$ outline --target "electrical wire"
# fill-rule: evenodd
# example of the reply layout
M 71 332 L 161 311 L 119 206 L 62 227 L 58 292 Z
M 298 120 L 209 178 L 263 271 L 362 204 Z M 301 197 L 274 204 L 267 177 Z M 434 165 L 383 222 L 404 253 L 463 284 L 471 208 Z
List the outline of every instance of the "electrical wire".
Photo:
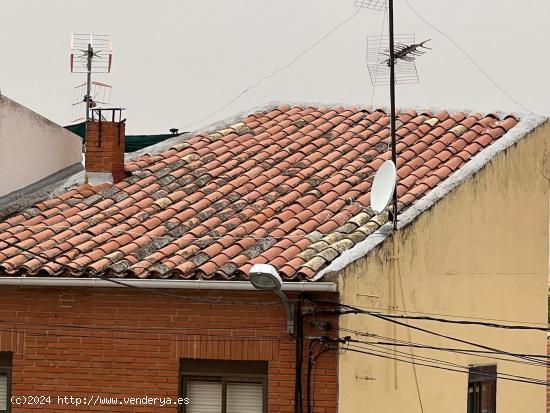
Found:
M 169 340 L 183 341 L 194 340 L 198 337 L 205 338 L 206 340 L 227 341 L 237 341 L 241 340 L 250 341 L 291 341 L 291 337 L 265 336 L 225 336 L 201 334 L 170 333 L 168 332 L 163 335 L 173 335 L 175 338 L 170 337 Z M 81 334 L 77 332 L 73 334 L 36 331 L 14 328 L 8 328 L 4 329 L 0 328 L 0 332 L 11 333 L 21 333 L 29 336 L 44 337 L 67 338 L 76 338 L 80 339 L 85 338 L 98 338 L 108 340 L 128 340 L 128 337 L 120 336 L 104 336 L 105 332 L 101 332 L 101 335 L 85 334 Z M 129 332 L 133 334 L 151 334 L 151 332 Z M 43 325 L 40 327 L 49 329 L 50 325 Z M 158 337 L 150 340 L 158 341 Z M 87 326 L 83 326 L 83 330 L 85 330 Z M 186 330 L 188 333 L 189 329 Z
M 517 100 L 503 87 L 494 80 L 475 60 L 460 44 L 449 35 L 444 32 L 437 27 L 422 16 L 411 4 L 408 0 L 404 0 L 407 5 L 412 12 L 423 22 L 428 26 L 443 36 L 453 44 L 463 55 L 467 57 L 474 66 L 499 90 L 503 93 L 514 103 L 530 114 L 534 114 L 534 113 Z
M 494 360 L 504 361 L 509 362 L 526 365 L 537 366 L 546 368 L 550 367 L 550 364 L 542 361 L 538 363 L 525 361 L 508 359 L 500 357 L 486 355 L 482 355 L 474 353 L 470 351 L 458 349 L 450 349 L 431 346 L 419 344 L 409 343 L 403 343 L 395 342 L 389 340 L 386 342 L 382 341 L 370 342 L 367 343 L 379 346 L 407 347 L 428 350 L 432 350 L 449 352 L 486 358 Z
M 432 331 L 416 326 L 404 323 L 391 318 L 388 318 L 382 315 L 374 313 L 369 313 L 369 315 L 375 318 L 381 319 L 404 327 L 408 327 L 426 333 L 439 337 L 476 347 L 497 352 L 522 359 L 532 361 L 538 362 L 538 360 L 523 356 L 515 356 L 508 352 L 495 348 L 470 341 L 446 335 Z
M 316 347 L 322 343 L 320 339 L 310 340 L 308 351 L 308 358 L 306 386 L 307 406 L 307 413 L 313 413 L 314 404 L 311 392 L 312 388 L 312 382 L 311 384 L 312 376 L 312 372 L 314 375 L 314 370 L 315 366 L 314 357 L 313 353 L 314 353 Z
M 407 313 L 422 314 L 427 315 L 449 317 L 466 319 L 492 321 L 503 322 L 507 323 L 526 324 L 542 326 L 548 327 L 548 323 L 537 323 L 528 321 L 518 320 L 499 319 L 484 317 L 479 317 L 460 315 L 455 314 L 437 313 L 425 312 L 419 311 L 407 310 Z M 385 308 L 365 306 L 357 306 L 357 308 L 372 310 L 381 311 L 393 311 L 390 308 Z M 396 312 L 399 312 L 399 309 L 392 309 Z
M 405 327 L 408 327 L 432 335 L 476 347 L 492 351 L 530 361 L 538 362 L 541 361 L 525 356 L 516 356 L 509 352 L 499 349 L 451 336 L 446 335 L 413 325 L 407 324 L 388 317 L 382 313 L 368 311 L 362 310 L 359 308 L 339 303 L 337 306 L 348 310 L 336 312 L 341 315 L 348 314 L 363 314 Z M 324 301 L 316 300 L 315 303 L 334 305 L 334 303 Z M 325 311 L 325 313 L 334 314 L 335 312 Z
M 494 358 L 486 355 L 495 354 L 502 354 L 498 352 L 486 350 L 479 350 L 459 348 L 439 347 L 415 342 L 396 339 L 391 338 L 372 333 L 364 332 L 343 327 L 339 327 L 338 330 L 343 332 L 365 337 L 374 338 L 391 341 L 397 345 L 408 346 L 412 346 L 423 349 L 427 349 L 456 352 L 464 352 L 467 354 L 483 357 Z M 546 354 L 520 353 L 509 353 L 514 356 L 523 356 L 544 359 L 550 359 L 550 356 Z M 523 364 L 523 363 L 532 364 L 532 363 L 519 360 L 502 359 L 508 361 Z M 375 344 L 383 344 L 379 342 Z
M 389 354 L 395 353 L 403 356 L 411 358 L 413 362 L 417 359 L 426 362 L 433 362 L 437 363 L 441 365 L 447 365 L 447 366 L 465 369 L 469 369 L 469 367 L 464 365 L 443 360 L 425 356 L 413 356 L 408 353 L 401 351 L 392 350 L 392 352 L 388 352 L 384 347 L 364 341 L 352 339 L 350 339 L 350 342 L 353 343 L 361 344 L 378 349 L 383 349 L 378 351 Z M 542 380 L 506 373 L 500 373 L 500 378 L 509 377 L 527 380 L 531 380 L 542 381 Z
M 421 413 L 424 413 L 424 409 L 421 395 L 419 382 L 417 372 L 414 356 L 413 348 L 409 347 L 410 354 L 413 356 L 413 370 L 419 405 Z M 405 314 L 407 314 L 403 283 L 399 261 L 398 259 L 395 259 L 394 262 L 397 267 L 397 272 L 400 284 L 400 288 L 402 300 L 402 303 Z M 397 257 L 396 237 L 392 237 L 393 247 L 393 256 Z M 409 341 L 412 341 L 412 337 L 410 328 L 407 328 L 407 332 Z M 394 348 L 395 351 L 395 345 Z
M 513 330 L 521 330 L 536 331 L 549 332 L 550 328 L 546 327 L 542 327 L 519 325 L 512 325 L 466 320 L 453 320 L 442 318 L 427 316 L 413 316 L 401 314 L 376 312 L 361 310 L 359 312 L 374 315 L 381 315 L 385 317 L 395 319 L 414 320 L 429 321 L 452 324 L 465 325 L 470 325 Z M 352 309 L 349 313 L 356 313 L 356 310 Z
M 500 360 L 520 364 L 543 367 L 548 368 L 550 365 L 547 360 L 526 361 L 515 359 L 496 357 L 495 354 L 501 354 L 496 352 L 474 350 L 457 348 L 451 348 L 432 346 L 426 344 L 390 338 L 370 333 L 363 334 L 347 329 L 339 329 L 347 333 L 351 332 L 358 336 L 381 339 L 386 341 L 374 342 L 369 342 L 369 343 L 378 345 L 407 347 L 417 348 L 427 350 L 434 350 L 476 356 L 474 357 L 479 357 Z M 521 354 L 513 353 L 516 357 Z M 548 356 L 542 356 L 542 358 L 548 358 Z M 533 357 L 534 355 L 526 355 Z M 538 359 L 541 356 L 537 356 Z
M 153 239 L 164 240 L 162 239 L 175 240 L 183 239 L 186 240 L 199 240 L 203 237 L 185 236 L 178 237 L 166 236 L 153 236 L 135 231 L 112 229 L 105 229 L 104 232 L 113 233 L 117 235 L 124 234 L 143 236 Z M 299 239 L 303 239 L 305 235 L 290 235 L 274 237 L 241 237 L 225 235 L 227 236 L 209 237 L 216 240 L 223 239 L 227 239 L 242 240 L 246 239 L 263 240 L 272 240 L 291 239 L 295 238 Z M 18 224 L 14 227 L 21 226 L 28 229 L 35 228 L 58 230 L 70 230 L 77 234 L 87 234 L 87 230 L 77 230 L 61 225 L 30 225 Z M 548 324 L 536 323 L 527 321 L 473 317 L 467 318 L 481 320 L 507 322 L 510 323 L 519 323 L 544 326 L 546 327 L 538 330 L 545 331 L 550 331 Z M 467 316 L 415 311 L 406 311 L 410 313 L 431 315 L 460 318 L 464 318 Z M 514 328 L 514 326 L 505 325 L 493 323 L 481 323 L 480 321 L 479 325 L 495 326 L 501 326 L 501 328 Z M 362 306 L 358 306 L 357 308 L 373 310 L 382 310 L 387 311 L 391 309 L 385 308 Z M 9 245 L 21 249 L 21 248 L 6 241 L 0 240 L 0 243 L 4 242 Z M 385 237 L 385 235 L 375 234 L 371 234 L 370 237 Z M 464 322 L 455 322 L 458 324 L 468 323 L 475 324 L 469 320 L 464 320 Z M 523 326 L 518 326 L 518 329 L 530 329 Z M 132 268 L 149 268 L 147 267 L 135 266 Z M 453 323 L 453 320 L 445 320 L 445 322 Z M 441 321 L 441 319 L 437 320 L 435 319 L 432 321 Z M 488 273 L 478 273 L 481 274 L 490 274 Z M 514 272 L 509 274 L 516 275 Z M 71 270 L 75 269 L 69 266 Z M 428 316 L 426 320 L 430 319 Z
M 258 81 L 244 89 L 244 90 L 228 102 L 211 113 L 198 120 L 188 124 L 180 128 L 185 130 L 202 122 L 216 115 L 225 109 L 230 106 L 248 92 L 260 86 L 265 81 L 273 77 L 278 73 L 292 65 L 335 32 L 352 20 L 363 10 L 359 8 L 357 11 L 331 29 L 318 40 L 297 55 L 287 63 L 275 69 L 269 74 L 262 77 Z
M 359 346 L 355 346 L 350 344 L 347 350 L 352 352 L 369 355 L 386 359 L 394 360 L 412 365 L 412 361 L 396 357 L 389 355 L 384 355 L 384 353 L 374 350 L 369 351 Z M 509 377 L 501 377 L 498 375 L 485 374 L 480 372 L 476 372 L 475 375 L 483 376 L 495 379 L 499 378 L 504 380 L 544 386 L 548 387 L 548 382 L 540 381 L 536 379 L 520 379 Z M 468 370 L 463 370 L 439 365 L 431 363 L 429 364 L 421 362 L 415 362 L 419 366 L 428 367 L 446 371 L 464 373 L 469 374 L 469 367 L 464 367 Z
M 73 330 L 83 330 L 118 333 L 129 333 L 133 334 L 157 332 L 163 332 L 177 334 L 184 334 L 188 332 L 189 328 L 165 327 L 155 327 L 153 326 L 145 328 L 135 327 L 120 327 L 89 325 L 70 324 L 58 323 L 48 323 L 47 325 L 48 329 Z M 18 326 L 26 326 L 31 327 L 42 328 L 46 325 L 43 323 L 36 323 L 18 320 L 0 320 L 0 324 L 4 324 Z
M 336 356 L 344 353 L 339 351 L 338 347 L 334 348 L 329 345 L 331 343 L 341 343 L 345 341 L 340 338 L 326 337 L 317 338 L 310 341 L 308 352 L 307 381 L 307 413 L 312 413 L 315 408 L 315 377 L 317 360 L 324 354 L 332 350 L 337 350 Z M 316 355 L 312 355 L 318 345 L 322 345 L 323 347 Z M 313 386 L 311 381 L 313 377 Z

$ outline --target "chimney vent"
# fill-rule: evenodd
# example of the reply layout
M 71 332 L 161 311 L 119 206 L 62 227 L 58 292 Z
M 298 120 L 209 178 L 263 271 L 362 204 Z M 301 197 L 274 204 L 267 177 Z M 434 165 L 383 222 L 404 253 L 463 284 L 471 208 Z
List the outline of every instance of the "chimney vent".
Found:
M 92 111 L 92 119 L 86 123 L 86 144 L 85 168 L 88 181 L 92 184 L 97 184 L 107 182 L 118 183 L 129 175 L 124 168 L 125 140 L 125 119 L 120 121 L 122 108 L 94 108 Z

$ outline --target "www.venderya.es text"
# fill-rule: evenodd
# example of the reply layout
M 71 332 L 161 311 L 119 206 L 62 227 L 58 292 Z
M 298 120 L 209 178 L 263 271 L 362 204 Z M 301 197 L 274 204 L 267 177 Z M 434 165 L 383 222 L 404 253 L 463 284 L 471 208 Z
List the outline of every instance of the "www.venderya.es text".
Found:
M 189 398 L 181 398 L 141 396 L 139 397 L 109 397 L 96 395 L 80 396 L 59 396 L 37 395 L 28 395 L 26 396 L 12 396 L 10 400 L 12 405 L 17 406 L 37 406 L 35 407 L 50 405 L 71 405 L 75 406 L 88 405 L 100 406 L 105 405 L 157 406 L 161 407 L 170 406 L 188 405 L 190 402 Z

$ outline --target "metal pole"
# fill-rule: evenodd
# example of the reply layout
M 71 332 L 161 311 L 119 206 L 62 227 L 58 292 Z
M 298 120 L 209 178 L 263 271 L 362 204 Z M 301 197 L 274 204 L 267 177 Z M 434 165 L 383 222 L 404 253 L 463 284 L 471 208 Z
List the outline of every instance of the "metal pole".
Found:
M 390 96 L 391 118 L 390 122 L 391 138 L 391 145 L 392 151 L 391 155 L 392 161 L 397 168 L 396 137 L 396 120 L 395 97 L 395 59 L 394 36 L 394 4 L 393 0 L 389 0 L 389 20 L 390 62 Z M 397 181 L 393 196 L 393 226 L 394 230 L 397 229 Z M 398 179 L 396 176 L 396 182 Z
M 88 46 L 87 55 L 87 82 L 86 105 L 86 122 L 88 122 L 89 118 L 90 102 L 91 96 L 91 78 L 92 68 L 93 50 L 92 46 L 89 42 Z
M 393 0 L 389 0 L 389 13 L 390 69 L 390 98 L 391 116 L 390 123 L 392 152 L 391 153 L 392 161 L 397 169 L 396 138 L 396 121 L 395 98 L 395 59 L 394 36 L 394 4 Z M 395 268 L 395 233 L 393 237 L 392 278 L 392 290 L 390 294 L 392 297 L 392 305 L 395 310 L 396 304 L 396 293 L 395 289 L 396 285 Z M 397 177 L 396 175 L 396 184 L 393 195 L 393 226 L 394 232 L 397 228 Z M 398 379 L 396 346 L 394 346 L 394 389 L 398 391 Z M 393 339 L 397 340 L 397 333 L 395 325 L 393 331 Z

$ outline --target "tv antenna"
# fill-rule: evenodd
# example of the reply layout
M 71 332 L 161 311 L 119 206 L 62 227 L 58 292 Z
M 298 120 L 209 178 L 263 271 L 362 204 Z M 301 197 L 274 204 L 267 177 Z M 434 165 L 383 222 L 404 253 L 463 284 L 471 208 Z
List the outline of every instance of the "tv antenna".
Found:
M 425 45 L 428 40 L 417 44 L 413 35 L 400 35 L 396 37 L 394 33 L 394 0 L 355 0 L 354 6 L 373 10 L 388 12 L 388 36 L 367 37 L 367 65 L 373 86 L 390 83 L 390 111 L 391 149 L 391 158 L 394 168 L 397 164 L 396 140 L 395 84 L 412 84 L 418 82 L 418 75 L 415 63 L 415 59 L 430 49 Z M 393 212 L 392 217 L 394 230 L 397 229 L 398 203 L 397 194 L 397 174 L 395 174 L 395 182 L 393 186 Z
M 85 104 L 85 120 L 88 121 L 90 117 L 90 110 L 93 104 L 92 89 L 95 83 L 97 87 L 103 85 L 104 91 L 108 89 L 110 98 L 110 94 L 111 86 L 103 84 L 92 82 L 92 73 L 110 73 L 112 62 L 112 43 L 109 35 L 93 34 L 72 34 L 71 41 L 70 68 L 72 73 L 87 73 L 86 92 L 83 96 L 83 101 Z M 79 89 L 79 85 L 74 89 Z
M 81 122 L 86 120 L 85 114 L 88 109 L 87 94 L 87 82 L 74 86 L 71 122 Z M 91 81 L 90 94 L 89 110 L 101 105 L 110 105 L 111 101 L 111 96 L 112 86 L 102 82 Z

